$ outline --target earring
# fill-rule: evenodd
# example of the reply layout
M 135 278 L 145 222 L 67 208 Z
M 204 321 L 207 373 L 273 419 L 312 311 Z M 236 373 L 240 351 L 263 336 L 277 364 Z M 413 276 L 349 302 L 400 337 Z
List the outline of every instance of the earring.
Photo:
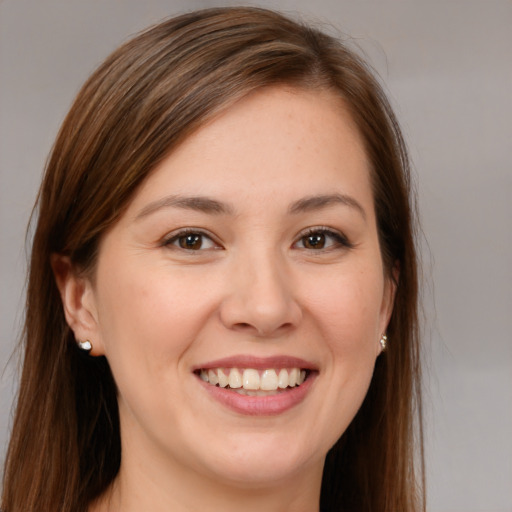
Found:
M 92 343 L 88 340 L 84 340 L 86 341 L 77 341 L 77 345 L 79 349 L 88 354 L 91 352 L 92 348 Z
M 380 340 L 381 350 L 384 351 L 387 349 L 387 335 L 385 334 L 383 334 Z

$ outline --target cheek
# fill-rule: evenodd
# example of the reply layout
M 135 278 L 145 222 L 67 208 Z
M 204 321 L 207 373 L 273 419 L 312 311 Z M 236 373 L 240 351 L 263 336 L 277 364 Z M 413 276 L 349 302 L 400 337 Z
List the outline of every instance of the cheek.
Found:
M 331 418 L 332 430 L 330 438 L 336 440 L 348 426 L 358 411 L 367 393 L 372 377 L 377 354 L 379 321 L 383 286 L 383 279 L 376 270 L 358 273 L 348 274 L 332 280 L 324 287 L 324 293 L 310 294 L 309 306 L 316 330 L 321 332 L 325 347 L 328 352 L 328 363 L 324 369 L 326 381 L 324 411 L 325 417 Z
M 157 425 L 165 425 L 166 430 L 177 428 L 174 421 L 177 408 L 183 407 L 183 403 L 173 393 L 187 377 L 188 369 L 186 355 L 204 327 L 211 310 L 213 300 L 204 287 L 204 280 L 191 278 L 189 272 L 174 272 L 163 264 L 150 267 L 128 263 L 111 265 L 105 260 L 103 268 L 99 268 L 97 296 L 99 304 L 101 336 L 104 342 L 105 354 L 117 384 L 121 414 L 126 425 L 145 425 L 152 418 L 153 426 L 147 427 L 150 431 Z M 159 393 L 154 390 L 168 390 Z
M 364 354 L 364 349 L 373 346 L 379 331 L 380 317 L 383 289 L 383 278 L 375 268 L 353 272 L 347 272 L 331 273 L 330 277 L 323 280 L 322 286 L 317 282 L 315 287 L 311 284 L 305 288 L 304 294 L 306 301 L 307 307 L 318 328 L 323 331 L 324 337 L 328 340 L 331 351 L 335 353 L 359 353 Z
M 182 354 L 193 341 L 209 312 L 209 299 L 203 287 L 196 280 L 183 277 L 184 272 L 178 275 L 165 268 L 150 269 L 135 265 L 113 266 L 105 262 L 102 276 L 98 275 L 98 299 L 101 333 L 106 355 L 114 370 L 121 372 L 130 367 L 132 371 L 144 371 L 154 374 L 176 368 Z

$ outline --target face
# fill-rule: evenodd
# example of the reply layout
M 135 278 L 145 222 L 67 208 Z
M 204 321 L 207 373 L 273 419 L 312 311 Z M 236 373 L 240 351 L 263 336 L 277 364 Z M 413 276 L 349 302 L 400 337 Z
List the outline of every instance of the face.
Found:
M 340 101 L 330 94 L 273 88 L 251 94 L 190 137 L 155 170 L 138 191 L 126 212 L 102 240 L 94 281 L 88 284 L 87 304 L 93 323 L 88 333 L 97 354 L 106 354 L 118 387 L 124 464 L 138 464 L 149 472 L 158 467 L 246 485 L 282 482 L 301 474 L 320 475 L 325 455 L 353 418 L 365 397 L 392 307 L 393 289 L 382 266 L 368 164 L 358 132 Z

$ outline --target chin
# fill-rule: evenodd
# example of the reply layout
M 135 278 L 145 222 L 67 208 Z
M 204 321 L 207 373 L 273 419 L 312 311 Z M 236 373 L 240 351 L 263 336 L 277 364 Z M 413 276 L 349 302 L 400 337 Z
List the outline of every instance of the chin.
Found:
M 216 477 L 236 487 L 245 488 L 269 488 L 281 484 L 290 479 L 296 478 L 305 469 L 303 464 L 296 463 L 289 461 L 276 461 L 273 459 L 261 460 L 255 461 L 245 461 L 232 466 L 225 467 L 221 473 L 217 472 Z
M 305 450 L 304 442 L 296 441 L 291 444 L 278 438 L 271 442 L 267 439 L 252 437 L 239 445 L 236 449 L 231 448 L 225 451 L 223 455 L 213 454 L 214 462 L 209 468 L 218 478 L 230 483 L 235 486 L 253 488 L 272 487 L 291 478 L 295 478 L 303 472 L 317 465 L 322 467 L 325 455 L 319 456 L 318 450 Z M 291 436 L 287 436 L 289 441 Z

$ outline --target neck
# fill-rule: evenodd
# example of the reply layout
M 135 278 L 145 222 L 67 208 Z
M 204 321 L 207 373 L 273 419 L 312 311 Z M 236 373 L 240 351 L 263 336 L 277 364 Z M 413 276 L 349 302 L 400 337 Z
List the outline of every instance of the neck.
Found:
M 297 475 L 288 482 L 282 481 L 267 485 L 231 483 L 223 483 L 198 474 L 188 474 L 184 472 L 180 475 L 167 476 L 150 474 L 133 468 L 121 468 L 120 473 L 111 487 L 90 507 L 89 512 L 140 512 L 140 510 L 150 510 L 154 512 L 189 512 L 193 510 L 221 510 L 225 512 L 289 512 L 317 512 L 319 508 L 321 477 L 321 471 L 314 476 L 309 472 Z
M 227 481 L 167 459 L 162 454 L 152 453 L 139 444 L 140 450 L 123 450 L 121 467 L 117 478 L 107 491 L 89 508 L 89 512 L 139 512 L 144 509 L 154 512 L 189 512 L 193 510 L 221 510 L 225 512 L 289 512 L 318 512 L 323 465 L 323 461 L 303 467 L 294 474 L 278 480 L 249 482 Z

